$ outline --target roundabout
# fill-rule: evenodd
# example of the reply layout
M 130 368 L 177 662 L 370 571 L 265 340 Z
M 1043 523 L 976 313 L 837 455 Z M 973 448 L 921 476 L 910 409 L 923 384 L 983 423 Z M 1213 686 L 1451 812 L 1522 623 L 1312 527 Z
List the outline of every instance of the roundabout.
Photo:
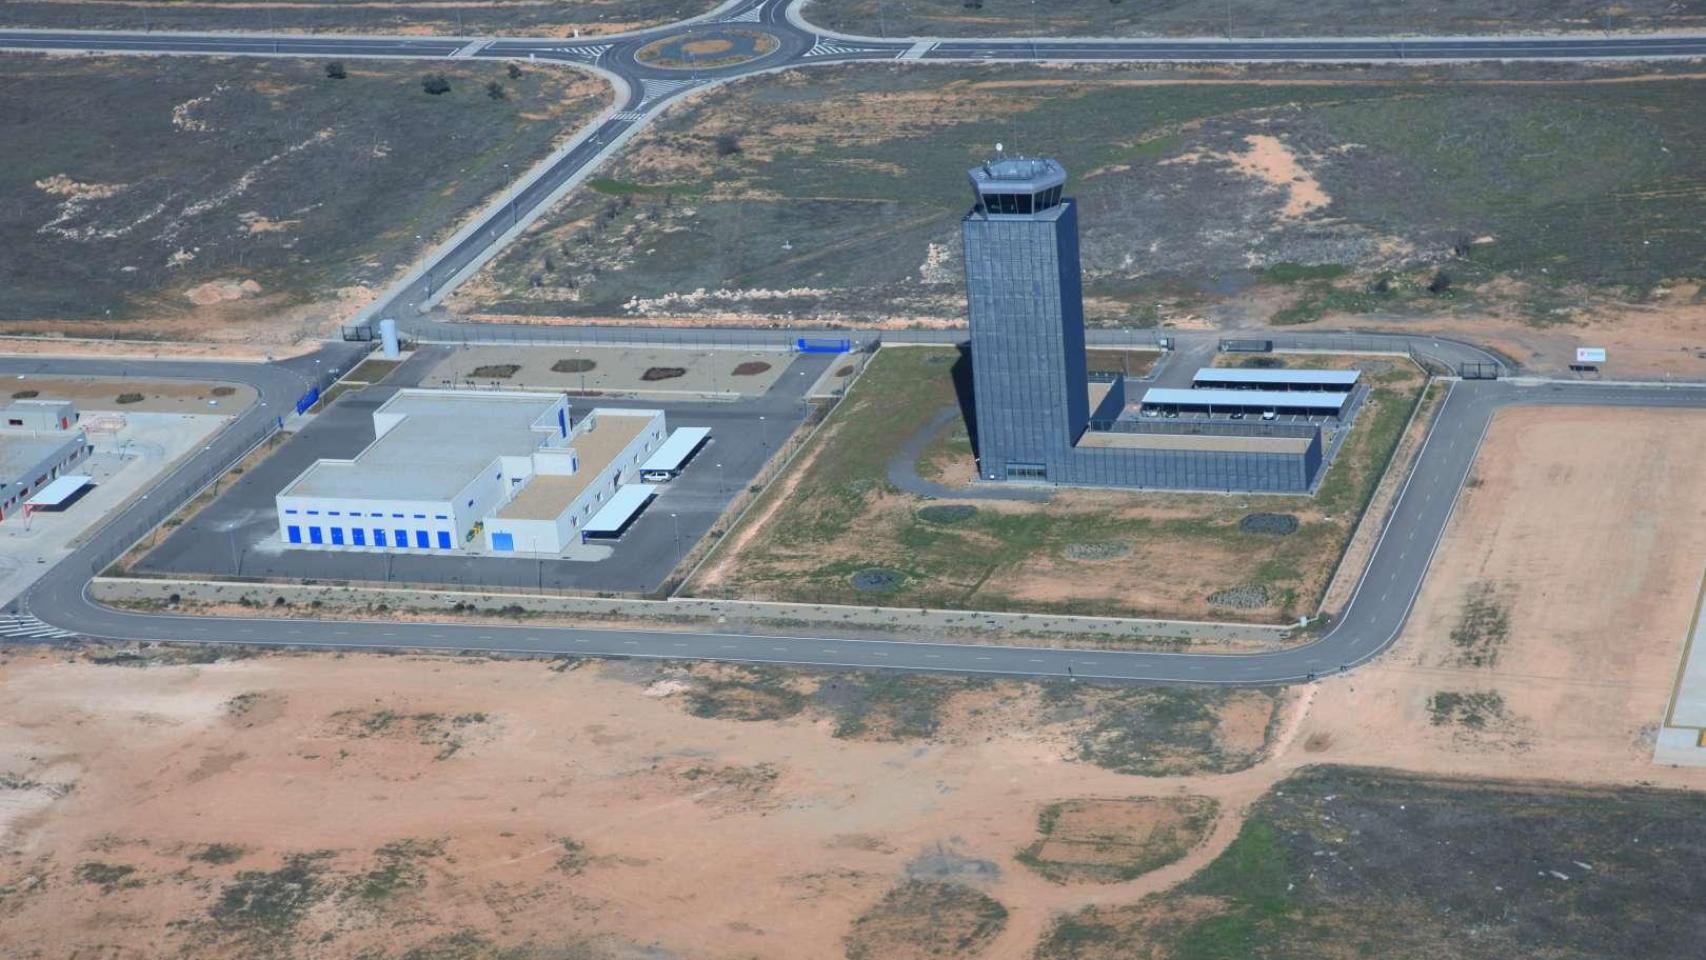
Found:
M 780 38 L 765 31 L 717 25 L 675 34 L 647 43 L 634 52 L 634 59 L 644 66 L 666 70 L 697 70 L 732 67 L 747 64 L 775 53 L 781 46 Z

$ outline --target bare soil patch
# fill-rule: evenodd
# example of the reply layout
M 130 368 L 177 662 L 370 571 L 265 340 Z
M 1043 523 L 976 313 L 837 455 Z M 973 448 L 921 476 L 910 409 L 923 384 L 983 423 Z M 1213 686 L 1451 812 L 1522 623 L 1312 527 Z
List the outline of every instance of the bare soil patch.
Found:
M 1052 805 L 1039 812 L 1038 827 L 1039 839 L 1020 853 L 1019 859 L 1048 879 L 1060 883 L 1084 882 L 1105 883 L 1129 880 L 1177 860 L 1204 839 L 1216 816 L 1217 807 L 1213 800 L 1197 797 L 1074 800 Z
M 621 956 L 635 944 L 685 957 L 709 940 L 756 959 L 834 956 L 861 942 L 877 957 L 904 956 L 926 943 L 975 955 L 1026 949 L 1051 912 L 1074 904 L 1072 889 L 1047 882 L 1012 860 L 1034 837 L 1036 809 L 1073 798 L 1131 795 L 1141 782 L 1075 759 L 1077 733 L 1101 710 L 1085 698 L 1153 697 L 1153 691 L 901 678 L 920 686 L 885 688 L 891 677 L 621 663 L 488 661 L 454 657 L 278 654 L 252 657 L 183 647 L 121 658 L 5 649 L 0 664 L 0 889 L 6 890 L 6 942 L 21 952 L 119 948 L 145 956 L 188 949 L 211 959 L 287 955 L 305 942 L 330 955 L 500 956 Z M 701 690 L 721 703 L 779 686 L 811 700 L 810 708 L 761 720 L 703 715 L 686 691 Z M 933 724 L 912 712 L 932 703 Z M 1207 795 L 1232 797 L 1210 781 Z
M 1373 666 L 1322 684 L 1304 728 L 1306 741 L 1319 744 L 1311 759 L 1395 766 L 1434 773 L 1548 777 L 1563 771 L 1594 782 L 1701 782 L 1694 776 L 1651 765 L 1651 739 L 1664 713 L 1699 584 L 1698 557 L 1706 552 L 1706 507 L 1697 495 L 1706 452 L 1697 440 L 1706 418 L 1694 411 L 1544 408 L 1507 409 L 1496 415 L 1408 624 L 1393 650 Z
M 760 361 L 748 361 L 738 364 L 732 371 L 733 376 L 751 376 L 759 374 L 771 369 L 771 363 Z

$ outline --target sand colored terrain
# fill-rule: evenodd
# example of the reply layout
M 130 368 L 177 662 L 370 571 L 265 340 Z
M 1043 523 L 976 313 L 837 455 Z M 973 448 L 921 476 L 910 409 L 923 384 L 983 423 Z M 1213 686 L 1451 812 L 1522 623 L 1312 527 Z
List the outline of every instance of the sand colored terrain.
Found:
M 1706 416 L 1694 411 L 1515 409 L 1498 414 L 1405 634 L 1376 664 L 1289 695 L 1277 717 L 1255 699 L 1226 702 L 1216 740 L 1228 753 L 1258 749 L 1271 728 L 1266 758 L 1235 774 L 1126 777 L 1071 758 L 1073 737 L 1039 686 L 1006 683 L 959 688 L 942 707 L 935 733 L 906 739 L 879 723 L 862 739 L 835 738 L 830 719 L 810 712 L 763 721 L 775 695 L 758 686 L 723 703 L 721 720 L 690 715 L 690 692 L 730 668 L 488 661 L 443 657 L 279 655 L 201 665 L 110 666 L 65 653 L 9 650 L 0 663 L 0 953 L 19 956 L 190 954 L 217 957 L 255 955 L 256 934 L 215 920 L 215 907 L 246 871 L 278 871 L 293 856 L 321 850 L 310 904 L 284 935 L 329 957 L 376 946 L 397 951 L 470 929 L 499 944 L 597 946 L 589 956 L 752 957 L 840 957 L 848 931 L 911 878 L 969 883 L 1009 911 L 983 957 L 1024 958 L 1059 911 L 1132 902 L 1190 877 L 1232 842 L 1247 806 L 1295 768 L 1323 760 L 1446 774 L 1615 784 L 1645 782 L 1706 790 L 1706 772 L 1651 765 L 1649 735 L 1663 713 L 1706 550 L 1706 505 L 1698 497 Z M 1177 861 L 1126 883 L 1050 882 L 1019 863 L 1045 804 L 1084 800 L 1071 809 L 1118 809 L 1099 802 L 1134 797 L 1208 797 L 1221 811 L 1205 838 Z M 1437 692 L 1498 693 L 1501 705 L 1481 726 L 1435 723 L 1429 701 Z M 1502 612 L 1504 627 L 1471 646 L 1483 666 L 1464 666 L 1463 617 L 1470 600 Z M 414 851 L 400 889 L 367 895 L 401 850 Z M 242 849 L 234 863 L 206 862 L 210 843 Z M 799 690 L 838 680 L 796 676 Z M 1089 721 L 1109 702 L 1087 699 Z M 1092 834 L 1119 823 L 1099 817 Z
M 836 957 L 851 922 L 911 874 L 970 883 L 1006 905 L 1012 916 L 992 955 L 1023 956 L 1054 910 L 1144 891 L 1137 885 L 1056 886 L 1014 863 L 1014 854 L 1033 840 L 1038 809 L 1061 799 L 1173 794 L 1187 781 L 1130 778 L 1068 759 L 1060 732 L 1038 722 L 1039 699 L 1010 686 L 961 694 L 930 742 L 835 740 L 824 721 L 746 722 L 689 717 L 682 699 L 695 677 L 645 666 L 591 663 L 564 671 L 549 664 L 406 657 L 281 655 L 203 665 L 115 666 L 44 652 L 8 653 L 0 667 L 0 769 L 10 777 L 0 795 L 1 954 L 54 957 L 122 948 L 121 955 L 253 956 L 269 943 L 315 944 L 315 956 L 353 956 L 365 948 L 402 949 L 471 928 L 501 943 L 571 944 L 602 938 L 659 949 L 658 957 Z M 222 897 L 248 872 L 276 871 L 317 850 L 316 877 L 296 923 L 258 933 L 215 918 Z M 1208 783 L 1209 795 L 1232 811 L 1259 795 L 1269 778 L 1257 768 Z M 375 898 L 371 879 L 400 848 L 414 851 L 400 889 Z M 135 871 L 103 886 L 87 864 Z M 208 846 L 241 851 L 230 864 L 205 861 Z
M 1301 738 L 1303 760 L 1384 765 L 1435 773 L 1570 779 L 1619 783 L 1651 781 L 1706 788 L 1706 773 L 1652 766 L 1652 738 L 1665 711 L 1706 556 L 1706 501 L 1699 496 L 1706 465 L 1706 414 L 1694 411 L 1518 408 L 1498 413 L 1408 625 L 1395 648 L 1375 665 L 1321 685 Z M 1504 641 L 1490 643 L 1490 665 L 1467 665 L 1475 656 L 1452 638 L 1462 630 L 1465 608 L 1473 601 L 1493 604 L 1509 619 Z M 1458 723 L 1434 724 L 1429 700 L 1438 692 L 1497 692 L 1504 707 L 1479 730 Z

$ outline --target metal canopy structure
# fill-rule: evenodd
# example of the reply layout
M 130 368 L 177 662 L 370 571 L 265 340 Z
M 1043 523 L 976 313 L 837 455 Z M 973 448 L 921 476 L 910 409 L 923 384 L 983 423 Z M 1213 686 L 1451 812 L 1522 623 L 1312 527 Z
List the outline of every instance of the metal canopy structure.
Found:
M 40 490 L 24 503 L 26 513 L 44 509 L 55 509 L 62 506 L 84 488 L 93 482 L 91 476 L 78 474 L 70 474 L 59 477 Z
M 1305 390 L 1337 391 L 1344 392 L 1351 391 L 1360 380 L 1360 371 L 1352 370 L 1231 368 L 1199 368 L 1193 377 L 1193 387 L 1204 388 Z
M 1283 412 L 1290 411 L 1319 414 L 1339 414 L 1349 395 L 1334 391 L 1273 391 L 1250 389 L 1194 389 L 1152 388 L 1141 397 L 1141 406 L 1150 407 L 1257 412 L 1270 410 Z
M 658 492 L 659 485 L 634 483 L 622 485 L 600 511 L 593 515 L 582 530 L 583 538 L 618 538 Z
M 679 471 L 711 434 L 710 428 L 698 427 L 685 427 L 675 430 L 669 437 L 640 467 L 642 473 L 656 471 L 674 473 Z

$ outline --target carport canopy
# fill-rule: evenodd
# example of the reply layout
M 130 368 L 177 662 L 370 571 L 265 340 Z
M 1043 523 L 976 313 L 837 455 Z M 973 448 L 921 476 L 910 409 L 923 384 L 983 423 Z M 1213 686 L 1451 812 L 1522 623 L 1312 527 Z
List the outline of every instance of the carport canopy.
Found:
M 582 530 L 583 536 L 592 537 L 609 537 L 618 536 L 646 506 L 659 489 L 659 485 L 638 483 L 624 484 L 599 511 L 593 515 Z
M 1196 389 L 1152 388 L 1143 395 L 1140 402 L 1143 407 L 1206 408 L 1255 412 L 1269 410 L 1337 414 L 1345 404 L 1348 394 L 1338 392 L 1242 390 L 1234 389 Z
M 61 506 L 86 486 L 93 482 L 91 476 L 78 474 L 63 475 L 52 481 L 27 500 L 24 505 L 27 511 L 56 508 Z
M 676 472 L 710 435 L 710 429 L 701 427 L 684 427 L 676 429 L 666 441 L 641 466 L 641 472 L 658 471 Z

